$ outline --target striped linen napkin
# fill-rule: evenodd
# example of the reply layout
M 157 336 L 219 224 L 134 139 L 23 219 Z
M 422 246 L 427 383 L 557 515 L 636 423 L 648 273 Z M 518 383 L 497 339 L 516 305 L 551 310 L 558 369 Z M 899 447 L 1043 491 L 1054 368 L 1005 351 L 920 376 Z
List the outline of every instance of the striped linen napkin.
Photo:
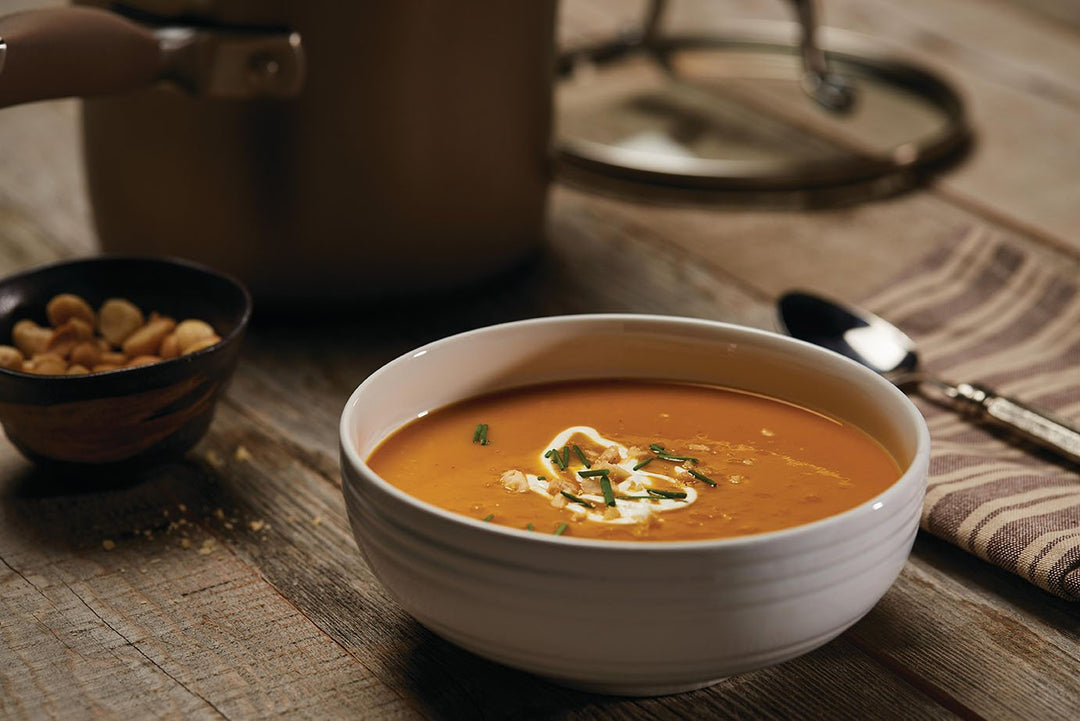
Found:
M 898 325 L 918 343 L 923 368 L 953 382 L 976 382 L 1080 426 L 1080 278 L 1074 269 L 1063 270 L 986 231 L 973 229 L 943 246 L 861 304 Z M 1018 575 L 1053 594 L 1080 601 L 1080 472 L 1012 442 L 931 402 L 913 396 L 928 421 L 932 440 L 930 470 L 921 528 Z

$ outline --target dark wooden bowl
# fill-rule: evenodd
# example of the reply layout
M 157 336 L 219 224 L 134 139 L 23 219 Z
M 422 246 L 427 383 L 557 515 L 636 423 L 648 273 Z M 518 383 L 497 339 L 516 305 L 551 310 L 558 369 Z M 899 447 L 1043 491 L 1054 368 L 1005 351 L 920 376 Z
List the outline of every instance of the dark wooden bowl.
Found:
M 159 461 L 182 454 L 202 437 L 210 425 L 217 401 L 235 369 L 242 338 L 251 313 L 251 297 L 238 281 L 207 268 L 181 260 L 142 257 L 101 256 L 49 264 L 0 280 L 0 343 L 11 343 L 12 326 L 24 317 L 46 326 L 45 306 L 52 297 L 64 292 L 80 295 L 96 310 L 107 297 L 128 298 L 146 313 L 153 311 L 178 319 L 199 318 L 211 323 L 223 341 L 204 350 L 155 364 L 86 375 L 40 376 L 0 368 L 0 421 L 10 441 L 32 461 L 103 465 Z

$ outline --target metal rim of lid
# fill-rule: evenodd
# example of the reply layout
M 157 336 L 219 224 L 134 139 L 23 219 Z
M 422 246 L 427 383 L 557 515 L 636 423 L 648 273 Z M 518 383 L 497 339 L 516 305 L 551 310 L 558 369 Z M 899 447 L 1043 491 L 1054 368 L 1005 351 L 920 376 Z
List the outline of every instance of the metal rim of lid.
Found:
M 869 181 L 891 174 L 921 170 L 962 150 L 972 139 L 962 98 L 947 81 L 912 62 L 880 53 L 870 38 L 823 27 L 831 39 L 825 50 L 830 62 L 840 64 L 856 78 L 873 78 L 919 96 L 940 112 L 945 122 L 933 132 L 893 147 L 889 153 L 853 155 L 826 161 L 705 159 L 645 154 L 583 138 L 557 137 L 555 143 L 559 157 L 568 162 L 617 177 L 682 186 L 724 189 L 793 190 Z M 640 37 L 625 37 L 566 50 L 559 55 L 558 77 L 568 77 L 582 60 L 599 68 L 634 54 L 651 53 L 660 58 L 689 50 L 717 49 L 740 52 L 769 52 L 797 56 L 800 48 L 789 40 L 796 25 L 784 22 L 759 22 L 747 25 L 739 35 L 671 35 L 643 41 Z

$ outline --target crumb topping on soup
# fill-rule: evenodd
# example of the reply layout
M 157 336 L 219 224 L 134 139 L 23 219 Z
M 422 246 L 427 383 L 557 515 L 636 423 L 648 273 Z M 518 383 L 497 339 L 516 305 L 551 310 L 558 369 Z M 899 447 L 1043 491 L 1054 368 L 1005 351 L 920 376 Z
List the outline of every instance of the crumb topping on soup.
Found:
M 553 507 L 568 510 L 574 519 L 607 524 L 648 524 L 657 513 L 685 508 L 697 500 L 698 495 L 694 488 L 679 480 L 678 475 L 689 477 L 687 470 L 680 465 L 669 466 L 669 473 L 646 470 L 645 465 L 658 456 L 635 446 L 630 448 L 603 436 L 591 426 L 573 426 L 563 430 L 548 443 L 548 450 L 536 460 L 545 471 L 542 475 L 515 469 L 504 472 L 501 477 L 504 488 L 514 492 L 531 492 L 546 498 Z

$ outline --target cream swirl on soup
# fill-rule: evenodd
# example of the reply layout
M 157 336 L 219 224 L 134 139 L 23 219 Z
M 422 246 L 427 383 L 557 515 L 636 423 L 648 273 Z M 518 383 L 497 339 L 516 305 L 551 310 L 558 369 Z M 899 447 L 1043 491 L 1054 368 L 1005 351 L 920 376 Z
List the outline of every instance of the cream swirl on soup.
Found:
M 686 508 L 698 499 L 694 488 L 679 481 L 676 476 L 689 474 L 682 466 L 670 466 L 671 474 L 645 470 L 645 465 L 657 456 L 637 447 L 627 447 L 602 435 L 592 426 L 573 426 L 563 430 L 547 444 L 548 450 L 536 460 L 545 471 L 543 475 L 515 469 L 505 472 L 501 479 L 505 489 L 517 492 L 532 492 L 547 498 L 555 508 L 566 508 L 574 517 L 598 523 L 619 524 L 648 523 L 655 514 Z M 566 454 L 567 462 L 562 462 L 554 453 Z M 604 480 L 609 484 L 610 494 L 604 494 Z

